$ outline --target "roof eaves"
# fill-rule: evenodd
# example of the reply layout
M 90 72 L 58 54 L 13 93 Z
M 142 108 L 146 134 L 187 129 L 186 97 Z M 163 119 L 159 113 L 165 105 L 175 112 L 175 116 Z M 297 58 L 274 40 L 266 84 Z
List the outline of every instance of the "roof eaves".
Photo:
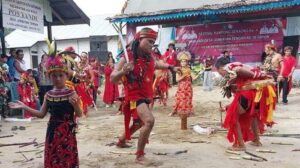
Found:
M 202 15 L 203 16 L 214 15 L 227 14 L 246 13 L 258 11 L 270 10 L 275 9 L 286 8 L 300 5 L 300 0 L 279 1 L 277 0 L 276 1 L 265 3 L 254 3 L 250 4 L 240 3 L 234 5 L 232 4 L 224 4 L 221 9 L 220 5 L 209 6 L 209 5 L 196 9 L 180 9 L 163 11 L 148 13 L 142 12 L 144 13 L 140 13 L 129 15 L 131 14 L 118 15 L 112 18 L 106 18 L 114 23 L 119 22 L 134 23 L 145 22 L 156 21 L 160 21 L 174 19 L 181 19 L 193 16 L 198 16 Z

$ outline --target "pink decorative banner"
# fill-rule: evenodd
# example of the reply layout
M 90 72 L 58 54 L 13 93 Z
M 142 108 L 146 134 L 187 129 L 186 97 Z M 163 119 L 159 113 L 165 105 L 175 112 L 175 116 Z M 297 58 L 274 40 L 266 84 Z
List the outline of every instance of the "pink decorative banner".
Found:
M 264 50 L 264 45 L 273 41 L 277 47 L 282 45 L 285 28 L 284 20 L 276 19 L 272 19 L 268 20 L 264 20 L 243 22 L 225 23 L 211 24 L 188 26 L 177 27 L 176 34 L 176 39 L 177 43 L 186 43 L 188 51 L 195 55 L 195 59 L 202 59 L 207 56 L 213 56 L 218 57 L 222 52 L 226 50 L 232 53 L 236 60 L 244 63 L 251 62 L 260 62 L 262 53 Z

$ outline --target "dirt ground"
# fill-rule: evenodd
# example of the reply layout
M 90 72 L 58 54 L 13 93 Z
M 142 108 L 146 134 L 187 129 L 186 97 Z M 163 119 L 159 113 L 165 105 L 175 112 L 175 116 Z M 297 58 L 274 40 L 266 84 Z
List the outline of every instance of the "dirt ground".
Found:
M 168 117 L 168 113 L 172 111 L 176 87 L 172 88 L 170 92 L 171 97 L 168 103 L 168 107 L 164 109 L 161 105 L 156 104 L 153 112 L 156 118 L 156 122 L 150 138 L 150 142 L 145 151 L 148 158 L 155 162 L 151 167 L 172 168 L 180 168 L 184 167 L 192 168 L 196 167 L 211 168 L 217 168 L 221 167 L 226 168 L 248 168 L 252 167 L 263 168 L 300 168 L 300 152 L 292 152 L 293 149 L 300 148 L 300 142 L 299 138 L 277 137 L 262 137 L 263 146 L 259 149 L 272 149 L 277 153 L 258 153 L 254 151 L 258 148 L 247 145 L 247 150 L 264 157 L 269 161 L 261 162 L 242 160 L 233 160 L 229 157 L 236 156 L 225 152 L 227 147 L 230 145 L 226 138 L 226 132 L 222 131 L 209 136 L 206 134 L 199 134 L 193 131 L 192 124 L 210 124 L 211 127 L 219 128 L 220 114 L 218 111 L 218 102 L 222 101 L 224 105 L 231 101 L 223 98 L 222 97 L 218 88 L 210 92 L 203 92 L 201 87 L 197 86 L 194 89 L 194 111 L 196 115 L 188 119 L 189 129 L 185 131 L 180 130 L 180 121 L 178 117 Z M 91 108 L 88 118 L 80 118 L 79 131 L 77 135 L 80 163 L 80 167 L 85 168 L 93 167 L 94 168 L 132 168 L 143 167 L 134 163 L 136 146 L 138 133 L 134 135 L 132 142 L 133 147 L 128 149 L 119 149 L 114 146 L 107 145 L 117 141 L 117 137 L 123 132 L 123 116 L 120 115 L 116 116 L 116 108 L 106 108 L 99 101 L 98 112 Z M 15 135 L 12 137 L 4 138 L 0 138 L 0 144 L 24 142 L 29 142 L 36 138 L 38 143 L 43 143 L 45 138 L 47 123 L 49 115 L 43 119 L 35 119 L 31 122 L 0 122 L 1 128 L 0 137 L 7 135 Z M 18 146 L 0 147 L 0 167 L 3 168 L 43 168 L 43 146 L 37 147 L 31 145 L 21 148 Z M 289 105 L 278 105 L 275 114 L 274 118 L 277 123 L 270 131 L 280 134 L 300 134 L 300 89 L 293 89 L 289 99 Z M 25 126 L 27 130 L 21 130 L 11 131 L 12 126 Z M 280 145 L 272 144 L 272 142 L 289 143 L 293 145 Z M 175 154 L 178 151 L 182 151 L 187 149 L 187 153 Z M 156 155 L 153 153 L 160 153 L 167 153 L 167 155 Z M 25 158 L 34 160 L 25 162 Z M 19 151 L 24 151 L 25 157 Z M 201 141 L 203 143 L 190 143 Z M 243 151 L 240 156 L 244 156 Z

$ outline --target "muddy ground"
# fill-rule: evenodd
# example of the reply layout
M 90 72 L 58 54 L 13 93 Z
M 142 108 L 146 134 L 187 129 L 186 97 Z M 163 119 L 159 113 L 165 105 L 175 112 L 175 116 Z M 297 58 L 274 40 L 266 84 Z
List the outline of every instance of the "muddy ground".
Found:
M 194 88 L 194 108 L 195 116 L 188 119 L 189 129 L 185 131 L 180 130 L 180 121 L 178 117 L 169 117 L 168 114 L 172 109 L 176 87 L 172 88 L 170 92 L 170 97 L 167 108 L 163 108 L 160 104 L 156 104 L 153 110 L 156 120 L 156 122 L 150 138 L 150 142 L 145 151 L 148 158 L 155 162 L 151 167 L 172 168 L 196 168 L 200 167 L 207 168 L 217 168 L 221 167 L 226 168 L 248 168 L 252 167 L 263 168 L 300 168 L 300 152 L 294 152 L 291 150 L 300 148 L 300 142 L 299 138 L 279 137 L 262 137 L 263 146 L 259 149 L 272 149 L 277 153 L 255 153 L 257 147 L 253 147 L 247 144 L 247 150 L 265 157 L 268 161 L 260 162 L 244 160 L 233 160 L 229 157 L 236 156 L 225 152 L 226 148 L 230 145 L 226 138 L 226 132 L 221 131 L 209 136 L 206 134 L 198 134 L 192 130 L 192 124 L 198 124 L 212 127 L 219 128 L 220 114 L 218 111 L 218 102 L 221 101 L 225 104 L 230 102 L 230 100 L 224 99 L 217 88 L 211 92 L 203 92 L 199 85 Z M 107 145 L 117 141 L 117 137 L 123 132 L 123 116 L 119 115 L 115 115 L 117 108 L 105 108 L 101 102 L 98 102 L 98 112 L 91 108 L 89 114 L 88 118 L 80 118 L 79 131 L 77 135 L 80 163 L 80 167 L 87 168 L 91 167 L 98 168 L 129 168 L 144 167 L 139 165 L 135 164 L 134 160 L 138 133 L 134 135 L 132 142 L 133 147 L 129 149 L 119 149 L 114 146 Z M 23 142 L 29 142 L 36 138 L 38 143 L 43 143 L 45 138 L 47 123 L 49 115 L 43 119 L 35 119 L 30 122 L 10 122 L 0 121 L 1 128 L 0 136 L 13 135 L 13 137 L 4 138 L 0 138 L 0 144 Z M 18 146 L 0 147 L 0 167 L 3 168 L 43 168 L 43 146 L 37 147 L 31 145 L 21 148 Z M 289 105 L 278 105 L 275 114 L 274 118 L 277 123 L 269 132 L 280 134 L 300 134 L 300 89 L 294 89 L 289 97 Z M 12 126 L 25 126 L 27 130 L 21 130 L 11 131 Z M 289 143 L 292 145 L 281 145 L 271 144 L 275 142 Z M 188 150 L 184 153 L 176 155 L 174 152 Z M 153 153 L 165 153 L 168 155 L 156 155 Z M 25 162 L 25 157 L 33 160 Z M 23 151 L 24 156 L 17 152 Z M 240 155 L 244 155 L 243 151 Z

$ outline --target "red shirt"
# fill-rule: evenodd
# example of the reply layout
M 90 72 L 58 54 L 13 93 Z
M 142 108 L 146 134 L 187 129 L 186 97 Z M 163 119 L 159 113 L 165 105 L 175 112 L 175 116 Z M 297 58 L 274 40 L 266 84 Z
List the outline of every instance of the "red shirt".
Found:
M 154 74 L 155 66 L 155 62 L 153 57 L 151 56 L 149 61 L 147 64 L 147 60 L 141 56 L 139 56 L 139 57 L 134 64 L 134 68 L 132 72 L 133 75 L 135 79 L 131 82 L 130 80 L 129 82 L 129 75 L 125 75 L 122 79 L 123 85 L 124 85 L 125 99 L 127 101 L 137 101 L 141 99 L 152 99 L 153 97 L 153 86 L 152 88 Z M 126 50 L 128 51 L 128 56 L 130 61 L 133 61 L 133 54 L 130 50 Z
M 166 51 L 164 55 L 162 56 L 162 60 L 163 59 L 167 58 L 166 61 L 167 64 L 175 66 L 177 65 L 177 60 L 176 56 L 175 51 L 171 52 L 172 51 Z
M 296 60 L 294 56 L 284 56 L 283 60 L 284 64 L 283 77 L 288 77 L 292 71 L 293 67 L 296 67 Z

